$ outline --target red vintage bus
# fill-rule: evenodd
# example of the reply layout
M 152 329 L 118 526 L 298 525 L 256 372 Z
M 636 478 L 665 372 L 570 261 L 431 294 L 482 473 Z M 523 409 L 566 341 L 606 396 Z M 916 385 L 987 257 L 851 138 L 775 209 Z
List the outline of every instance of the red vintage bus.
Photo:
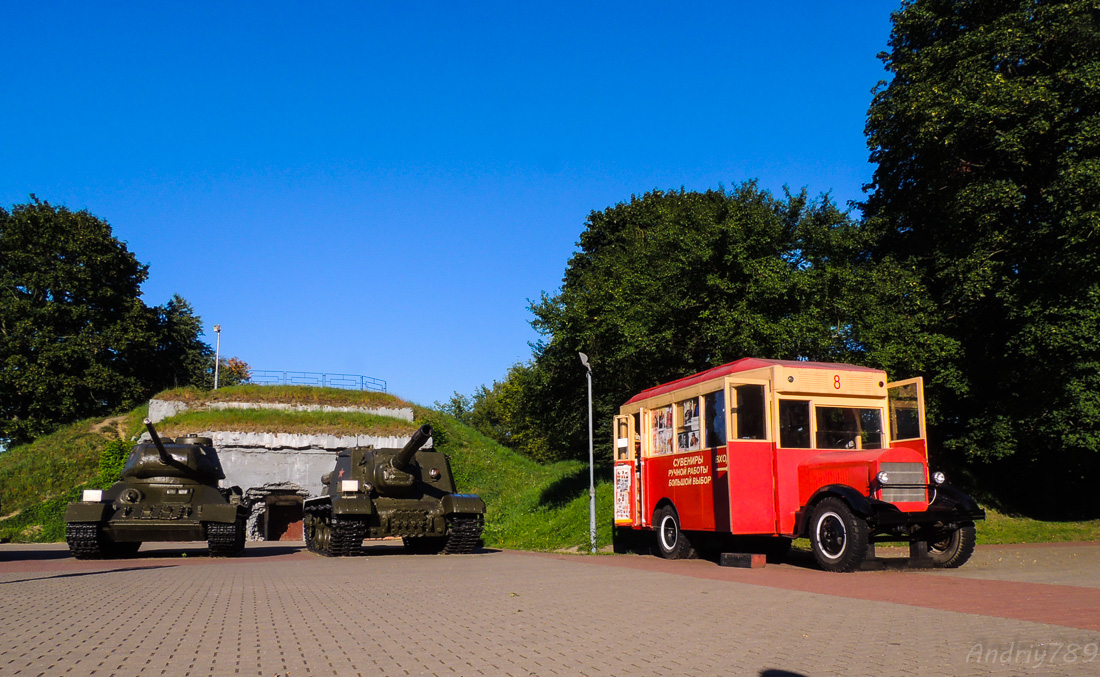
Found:
M 671 559 L 695 556 L 696 545 L 715 536 L 768 536 L 770 546 L 788 547 L 792 538 L 809 537 L 816 560 L 827 571 L 853 571 L 875 557 L 875 542 L 908 541 L 911 561 L 939 567 L 959 567 L 969 559 L 975 546 L 974 520 L 984 519 L 984 512 L 969 496 L 946 484 L 942 472 L 929 476 L 921 378 L 889 384 L 884 371 L 855 365 L 746 358 L 643 391 L 624 404 L 614 422 L 614 521 L 617 539 L 655 531 L 657 553 Z

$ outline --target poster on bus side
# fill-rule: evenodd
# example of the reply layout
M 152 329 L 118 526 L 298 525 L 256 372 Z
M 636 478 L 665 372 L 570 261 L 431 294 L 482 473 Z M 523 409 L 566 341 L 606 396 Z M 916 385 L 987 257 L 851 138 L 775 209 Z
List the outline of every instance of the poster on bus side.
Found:
M 614 519 L 617 521 L 630 521 L 631 517 L 631 468 L 627 465 L 617 465 L 614 470 Z
M 672 444 L 673 440 L 673 407 L 671 405 L 653 410 L 652 414 L 654 421 L 652 428 L 653 432 L 653 453 L 657 455 L 670 454 L 673 450 Z
M 700 447 L 700 418 L 698 414 L 698 401 L 693 399 L 682 402 L 683 418 L 683 423 L 677 436 L 677 451 L 697 451 Z

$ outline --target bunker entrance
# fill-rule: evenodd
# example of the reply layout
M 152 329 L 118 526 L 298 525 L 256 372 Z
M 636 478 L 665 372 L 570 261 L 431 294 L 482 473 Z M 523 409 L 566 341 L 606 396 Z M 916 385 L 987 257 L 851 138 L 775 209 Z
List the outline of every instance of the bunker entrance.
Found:
M 264 540 L 271 541 L 299 541 L 303 539 L 303 499 L 295 494 L 273 494 L 266 497 L 266 516 L 264 532 Z

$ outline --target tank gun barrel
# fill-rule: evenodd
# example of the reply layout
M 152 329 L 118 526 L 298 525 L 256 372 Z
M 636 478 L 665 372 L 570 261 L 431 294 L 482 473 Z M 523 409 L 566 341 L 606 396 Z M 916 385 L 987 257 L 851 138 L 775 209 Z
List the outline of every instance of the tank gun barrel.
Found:
M 413 434 L 410 440 L 393 458 L 390 465 L 395 469 L 400 471 L 404 471 L 410 463 L 417 452 L 432 436 L 432 427 L 428 424 L 424 424 Z
M 154 444 L 158 451 L 161 462 L 167 465 L 173 465 L 173 460 L 166 449 L 150 419 L 144 418 L 143 422 L 149 433 Z

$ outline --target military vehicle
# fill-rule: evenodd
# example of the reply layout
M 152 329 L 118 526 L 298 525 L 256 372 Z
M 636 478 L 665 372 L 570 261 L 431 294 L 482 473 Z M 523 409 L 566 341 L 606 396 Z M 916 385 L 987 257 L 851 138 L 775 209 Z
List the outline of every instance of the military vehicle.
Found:
M 123 469 L 121 481 L 104 490 L 85 490 L 82 501 L 68 504 L 65 516 L 67 541 L 72 555 L 79 560 L 133 556 L 145 541 L 207 541 L 211 556 L 235 556 L 244 549 L 247 512 L 240 487 L 219 488 L 218 481 L 226 478 L 211 440 L 203 437 L 160 438 L 151 421 L 144 419 L 152 441 L 134 446 Z
M 379 449 L 360 447 L 343 450 L 338 454 L 334 470 L 322 476 L 322 496 L 305 500 L 303 523 L 307 549 L 325 556 L 361 555 L 363 538 L 401 537 L 407 552 L 422 554 L 452 554 L 469 553 L 478 545 L 484 524 L 485 503 L 478 496 L 457 493 L 448 457 L 440 451 L 422 448 L 432 436 L 431 425 L 422 425 L 402 449 Z

